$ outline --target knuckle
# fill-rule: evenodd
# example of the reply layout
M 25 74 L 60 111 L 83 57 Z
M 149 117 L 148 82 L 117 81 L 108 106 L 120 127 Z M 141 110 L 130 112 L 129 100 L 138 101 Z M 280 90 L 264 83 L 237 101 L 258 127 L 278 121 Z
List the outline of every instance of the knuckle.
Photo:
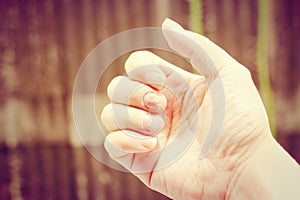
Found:
M 140 51 L 136 51 L 132 53 L 130 53 L 132 54 L 128 57 L 134 59 L 141 57 L 147 56 L 151 54 L 151 52 L 144 50 Z
M 101 115 L 101 119 L 104 124 L 105 125 L 109 116 L 110 116 L 110 114 L 112 111 L 112 104 L 107 104 L 103 109 Z
M 142 63 L 139 62 L 142 60 L 144 62 L 146 58 L 151 58 L 152 54 L 151 52 L 145 50 L 143 51 L 137 51 L 130 54 L 125 63 L 125 69 L 127 72 L 132 70 L 134 68 L 142 64 Z M 144 59 L 141 59 L 142 57 Z
M 115 93 L 116 88 L 121 81 L 123 78 L 124 80 L 124 76 L 116 76 L 118 77 L 114 77 L 109 84 L 107 88 L 107 94 L 110 99 L 114 98 L 113 97 L 114 91 Z

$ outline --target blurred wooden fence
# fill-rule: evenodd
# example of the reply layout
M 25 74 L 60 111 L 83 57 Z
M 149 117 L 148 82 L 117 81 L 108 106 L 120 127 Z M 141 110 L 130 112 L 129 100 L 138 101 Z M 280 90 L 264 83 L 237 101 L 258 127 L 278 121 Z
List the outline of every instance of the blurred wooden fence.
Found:
M 189 28 L 189 2 L 185 0 L 49 0 L 42 1 L 33 0 L 1 0 L 0 5 L 0 126 L 0 163 L 0 199 L 17 199 L 21 197 L 28 199 L 164 199 L 143 186 L 134 178 L 111 170 L 95 161 L 83 148 L 72 148 L 72 144 L 78 144 L 73 124 L 71 106 L 72 87 L 76 73 L 82 61 L 95 46 L 112 35 L 132 28 L 153 26 L 160 27 L 164 18 L 169 17 L 177 21 L 185 27 Z M 300 58 L 297 53 L 300 48 L 300 3 L 296 0 L 269 0 L 271 6 L 269 28 L 269 57 L 271 81 L 275 96 L 278 139 L 299 162 L 300 158 L 300 108 L 299 104 L 300 100 Z M 252 0 L 240 1 L 202 0 L 204 34 L 223 48 L 251 70 L 254 79 L 257 83 L 257 73 L 255 64 L 257 27 L 257 2 Z M 124 73 L 122 66 L 127 55 L 126 54 L 112 64 L 105 74 L 98 89 L 99 99 L 98 103 L 99 112 L 108 99 L 104 96 L 105 87 L 113 76 Z M 184 67 L 185 61 L 162 54 L 167 59 Z
M 70 137 L 71 110 L 71 95 L 73 84 L 77 70 L 84 59 L 93 48 L 102 41 L 119 32 L 138 27 L 159 26 L 166 16 L 173 17 L 180 15 L 179 22 L 186 25 L 188 20 L 188 2 L 176 0 L 170 1 L 141 1 L 131 0 L 127 1 L 121 0 L 104 0 L 98 1 L 94 0 L 76 1 L 63 0 L 29 1 L 8 0 L 1 2 L 1 14 L 0 36 L 1 47 L 0 51 L 1 73 L 0 77 L 1 87 L 1 117 L 0 121 L 2 129 L 0 140 L 5 141 L 12 145 L 21 142 L 41 141 L 54 142 L 69 141 Z M 100 93 L 105 91 L 105 86 L 113 76 L 123 73 L 121 62 L 114 62 L 115 66 L 110 68 L 101 81 Z M 112 51 L 116 46 L 107 51 Z
M 130 174 L 122 173 L 99 164 L 87 151 L 81 148 L 73 148 L 67 145 L 37 145 L 31 146 L 18 146 L 17 148 L 11 149 L 1 146 L 0 151 L 0 199 L 3 200 L 17 199 L 40 200 L 40 199 L 51 200 L 61 199 L 84 200 L 88 199 L 93 200 L 104 200 L 108 199 L 123 200 L 137 200 L 142 199 L 147 200 L 151 200 L 155 199 L 160 200 L 169 199 L 156 192 L 150 190 L 145 186 L 135 177 Z

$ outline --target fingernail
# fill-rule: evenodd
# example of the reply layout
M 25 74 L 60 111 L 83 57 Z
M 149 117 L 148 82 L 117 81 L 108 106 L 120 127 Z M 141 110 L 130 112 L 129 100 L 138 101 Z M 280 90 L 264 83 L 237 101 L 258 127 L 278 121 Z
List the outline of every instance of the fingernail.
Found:
M 153 105 L 161 103 L 160 102 L 159 97 L 153 92 L 150 92 L 146 93 L 143 99 L 145 106 L 149 107 Z
M 144 118 L 143 123 L 143 128 L 147 130 L 151 130 L 150 129 L 152 123 L 152 120 L 150 116 L 148 115 L 147 114 Z
M 184 30 L 179 24 L 172 20 L 168 18 L 166 18 L 163 23 L 163 28 L 170 30 L 184 31 L 182 30 Z

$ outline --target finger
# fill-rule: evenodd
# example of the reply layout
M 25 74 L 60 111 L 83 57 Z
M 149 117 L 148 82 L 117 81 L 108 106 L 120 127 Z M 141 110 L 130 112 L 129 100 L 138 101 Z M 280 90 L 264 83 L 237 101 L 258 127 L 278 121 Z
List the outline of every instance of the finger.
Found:
M 157 115 L 148 114 L 148 113 L 142 110 L 131 107 L 126 106 L 119 104 L 109 104 L 105 106 L 101 115 L 101 118 L 106 127 L 110 131 L 114 131 L 126 129 L 132 130 L 140 133 L 146 135 L 152 135 L 157 133 L 164 127 L 164 122 L 161 116 Z
M 199 69 L 202 74 L 207 77 L 214 77 L 216 76 L 218 71 L 217 70 L 214 65 L 214 64 L 209 56 L 204 50 L 201 46 L 188 37 L 185 31 L 180 25 L 173 21 L 169 19 L 167 19 L 163 22 L 162 26 L 164 35 L 170 47 L 182 55 L 191 59 L 191 64 L 195 66 L 198 70 Z
M 242 65 L 237 61 L 228 53 L 220 47 L 207 38 L 201 35 L 191 31 L 185 31 L 185 32 L 189 38 L 190 38 L 203 48 L 208 54 L 214 63 L 218 71 L 222 74 L 226 73 L 226 76 L 232 76 L 230 77 L 240 78 L 245 81 L 245 76 L 252 78 L 250 72 L 246 67 Z M 223 69 L 222 71 L 220 70 Z
M 141 109 L 149 111 L 152 113 L 161 113 L 166 108 L 167 102 L 166 97 L 152 88 L 146 85 L 139 82 L 130 80 L 128 77 L 122 76 L 118 76 L 113 79 L 110 83 L 107 90 L 108 95 L 112 102 L 127 105 Z
M 232 72 L 233 70 L 228 70 L 232 65 L 237 66 L 236 63 L 232 62 L 231 57 L 227 55 L 221 50 L 214 45 L 203 38 L 203 37 L 196 42 L 189 32 L 185 31 L 180 25 L 170 19 L 166 19 L 163 23 L 162 27 L 164 35 L 170 47 L 175 50 L 182 55 L 191 59 L 191 64 L 203 74 L 206 78 L 211 96 L 213 104 L 213 116 L 220 118 L 213 122 L 217 124 L 212 125 L 208 132 L 206 137 L 203 142 L 200 154 L 200 158 L 206 157 L 213 148 L 217 141 L 220 135 L 223 126 L 223 122 L 225 114 L 225 98 L 224 89 L 222 83 L 221 77 L 225 75 L 230 75 L 226 71 Z M 219 72 L 223 73 L 222 76 L 219 76 Z M 207 46 L 204 50 L 203 46 Z M 230 63 L 226 62 L 230 61 Z
M 124 130 L 120 131 L 116 131 L 111 133 L 106 137 L 105 144 L 104 144 L 106 149 L 112 156 L 115 155 L 117 156 L 117 154 L 113 152 L 116 148 L 117 149 L 126 153 L 141 153 L 148 152 L 152 150 L 156 147 L 157 143 L 157 138 L 155 137 L 143 136 L 136 132 L 128 130 Z M 119 152 L 118 155 L 122 155 Z
M 221 69 L 223 67 L 223 63 L 220 62 L 218 58 L 222 55 L 223 56 L 222 61 L 224 61 L 227 56 L 224 57 L 224 53 L 218 48 L 214 44 L 204 37 L 199 37 L 198 42 L 194 41 L 194 37 L 191 37 L 189 33 L 186 31 L 178 24 L 170 19 L 166 19 L 163 23 L 162 27 L 164 35 L 170 47 L 182 55 L 191 59 L 191 64 L 195 67 L 205 76 L 210 78 L 214 78 Z M 213 61 L 212 58 L 216 59 Z M 215 63 L 214 61 L 219 61 Z M 217 59 L 214 58 L 217 57 Z
M 228 65 L 227 67 L 231 67 L 235 66 L 233 63 L 239 64 L 232 56 L 223 49 L 211 41 L 211 40 L 204 36 L 188 30 L 185 30 L 185 32 L 186 36 L 187 36 L 194 41 L 200 46 L 204 49 L 204 50 L 209 56 L 215 64 L 218 69 L 220 70 L 224 65 L 224 63 L 229 63 L 232 65 Z
M 168 77 L 175 73 L 180 74 L 183 78 L 187 79 L 194 75 L 190 74 L 192 73 L 187 72 L 164 60 L 151 52 L 147 51 L 138 51 L 131 54 L 128 58 L 125 63 L 125 69 L 130 79 L 138 81 L 157 89 L 161 89 L 166 83 Z

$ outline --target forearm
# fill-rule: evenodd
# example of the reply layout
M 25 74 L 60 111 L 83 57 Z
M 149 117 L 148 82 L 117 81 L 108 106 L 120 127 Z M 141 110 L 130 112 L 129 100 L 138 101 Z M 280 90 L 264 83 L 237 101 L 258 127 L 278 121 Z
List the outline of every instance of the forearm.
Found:
M 300 199 L 300 168 L 296 161 L 291 156 L 272 138 L 269 138 L 264 144 L 245 165 L 234 179 L 230 186 L 228 195 L 226 199 Z

